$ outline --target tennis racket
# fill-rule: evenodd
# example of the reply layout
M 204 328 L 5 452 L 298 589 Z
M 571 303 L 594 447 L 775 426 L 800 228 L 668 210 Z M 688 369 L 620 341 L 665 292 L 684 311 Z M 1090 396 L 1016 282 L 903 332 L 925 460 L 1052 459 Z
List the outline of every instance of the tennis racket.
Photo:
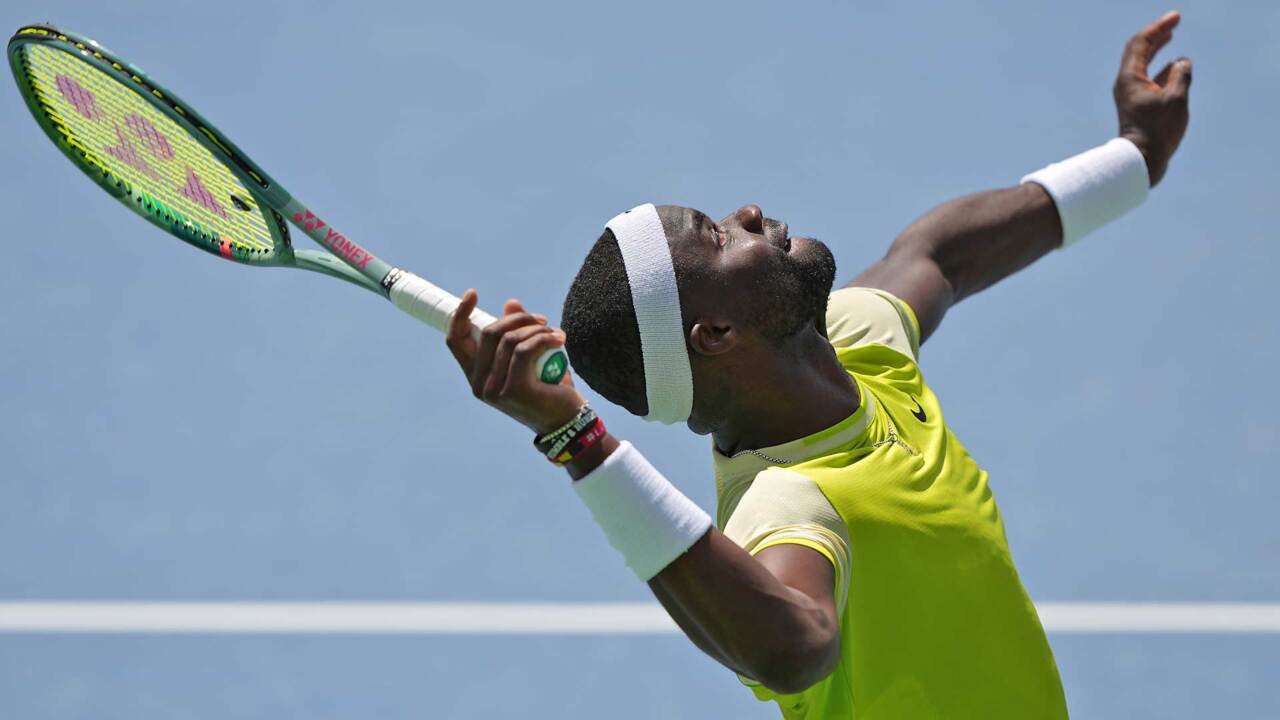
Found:
M 74 164 L 117 200 L 151 223 L 195 247 L 243 265 L 299 268 L 338 278 L 386 297 L 397 307 L 443 333 L 461 300 L 415 274 L 395 267 L 358 245 L 289 193 L 192 108 L 137 67 L 92 40 L 43 23 L 20 28 L 8 43 L 8 60 L 24 100 L 45 134 Z M 567 371 L 567 358 L 561 348 L 552 348 L 539 358 L 534 368 L 542 382 L 558 383 Z M 288 221 L 326 250 L 293 249 Z M 473 337 L 496 319 L 477 308 L 470 317 Z

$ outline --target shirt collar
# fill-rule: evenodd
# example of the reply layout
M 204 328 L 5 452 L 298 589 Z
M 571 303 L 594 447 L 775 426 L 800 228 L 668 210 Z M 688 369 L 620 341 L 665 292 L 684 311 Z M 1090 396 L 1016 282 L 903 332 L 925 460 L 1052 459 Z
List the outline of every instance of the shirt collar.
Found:
M 718 496 L 728 487 L 745 478 L 753 478 L 759 472 L 771 466 L 787 466 L 821 456 L 840 446 L 850 443 L 866 432 L 875 416 L 875 404 L 863 385 L 855 379 L 860 397 L 859 408 L 849 416 L 834 425 L 804 437 L 772 446 L 740 451 L 732 456 L 726 456 L 712 445 Z

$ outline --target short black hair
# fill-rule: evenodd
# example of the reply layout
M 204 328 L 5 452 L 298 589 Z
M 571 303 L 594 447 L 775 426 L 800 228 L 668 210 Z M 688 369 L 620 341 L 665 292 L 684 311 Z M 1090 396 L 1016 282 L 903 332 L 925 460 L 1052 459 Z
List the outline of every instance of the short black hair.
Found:
M 595 391 L 610 401 L 637 415 L 647 415 L 648 409 L 640 336 L 629 283 L 620 249 L 612 231 L 606 229 L 591 248 L 568 292 L 563 306 L 561 324 L 566 336 L 565 347 L 574 371 Z

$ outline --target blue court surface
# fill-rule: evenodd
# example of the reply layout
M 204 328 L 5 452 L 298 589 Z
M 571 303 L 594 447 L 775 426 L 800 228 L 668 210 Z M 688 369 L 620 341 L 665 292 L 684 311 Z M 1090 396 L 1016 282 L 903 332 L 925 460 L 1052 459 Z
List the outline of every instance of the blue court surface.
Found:
M 441 338 L 372 295 L 311 274 L 237 267 L 193 251 L 124 211 L 57 153 L 11 87 L 0 92 L 0 215 L 5 218 L 0 300 L 0 718 L 172 720 L 179 718 L 766 718 L 778 716 L 652 612 L 648 590 L 627 571 L 559 473 L 534 453 L 525 430 L 472 398 Z M 1103 142 L 1115 132 L 1110 86 L 1125 37 L 1169 8 L 1154 2 L 834 4 L 758 3 L 507 4 L 84 2 L 6 2 L 0 27 L 47 20 L 99 39 L 181 94 L 283 183 L 356 241 L 455 292 L 474 286 L 490 311 L 512 296 L 555 319 L 582 257 L 612 214 L 643 201 L 689 204 L 720 217 L 747 201 L 832 247 L 844 282 L 877 258 L 900 229 L 931 206 L 959 194 L 1016 183 L 1023 173 Z M 1135 213 L 953 309 L 920 361 L 954 431 L 989 472 L 1023 581 L 1042 608 L 1074 718 L 1272 718 L 1280 716 L 1280 418 L 1280 334 L 1276 321 L 1280 5 L 1193 0 L 1161 64 L 1181 53 L 1195 58 L 1191 128 L 1164 181 Z M 602 415 L 704 508 L 714 508 L 709 441 L 679 428 L 648 426 L 600 400 Z M 493 603 L 537 603 L 555 617 L 495 619 Z M 261 603 L 297 603 L 300 610 L 248 627 Z M 355 609 L 305 627 L 308 608 Z M 180 603 L 172 627 L 144 603 Z M 31 618 L 60 609 L 71 628 Z M 116 611 L 92 627 L 91 602 Z

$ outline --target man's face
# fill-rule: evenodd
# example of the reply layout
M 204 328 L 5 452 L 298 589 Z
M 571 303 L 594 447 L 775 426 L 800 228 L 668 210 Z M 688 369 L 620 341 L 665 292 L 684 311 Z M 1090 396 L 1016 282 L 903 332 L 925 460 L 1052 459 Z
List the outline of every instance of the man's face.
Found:
M 695 209 L 664 205 L 659 210 L 669 236 L 676 262 L 688 278 L 681 292 L 687 295 L 685 307 L 719 312 L 751 329 L 776 346 L 810 325 L 824 336 L 827 299 L 835 278 L 835 259 L 824 243 L 809 237 L 790 237 L 786 223 L 764 217 L 760 207 L 749 203 L 717 222 Z

